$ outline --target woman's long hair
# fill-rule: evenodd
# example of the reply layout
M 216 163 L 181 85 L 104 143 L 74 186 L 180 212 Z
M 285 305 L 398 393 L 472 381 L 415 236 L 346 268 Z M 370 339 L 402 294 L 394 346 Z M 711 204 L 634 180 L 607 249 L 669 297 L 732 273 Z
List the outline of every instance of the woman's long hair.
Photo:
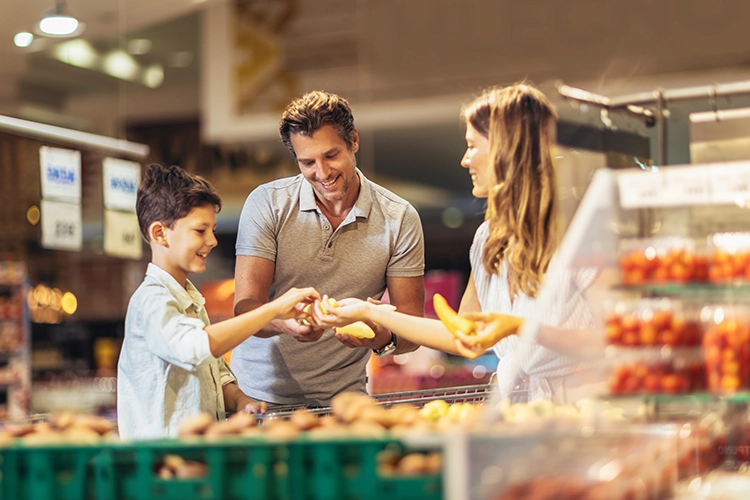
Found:
M 551 154 L 553 126 L 557 118 L 556 112 L 544 94 L 529 84 L 521 83 L 507 87 L 488 89 L 463 111 L 464 120 L 476 130 L 487 137 L 489 142 L 489 163 L 492 167 L 494 179 L 488 194 L 488 203 L 485 219 L 489 221 L 489 235 L 483 250 L 483 264 L 489 273 L 498 273 L 504 261 L 508 263 L 510 293 L 513 298 L 519 290 L 532 298 L 536 296 L 557 244 L 557 199 L 555 177 Z

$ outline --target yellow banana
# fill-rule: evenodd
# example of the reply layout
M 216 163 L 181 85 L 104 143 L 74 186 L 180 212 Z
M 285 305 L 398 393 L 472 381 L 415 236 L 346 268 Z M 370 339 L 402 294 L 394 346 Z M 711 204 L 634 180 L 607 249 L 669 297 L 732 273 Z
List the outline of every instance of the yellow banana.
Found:
M 360 339 L 373 338 L 375 335 L 374 331 L 366 324 L 361 321 L 360 321 L 341 327 L 337 327 L 336 330 L 338 333 L 342 333 L 347 334 Z
M 308 304 L 304 307 L 303 312 L 310 316 L 312 316 L 312 304 Z M 326 300 L 329 307 L 336 307 L 338 304 L 336 300 L 330 297 Z M 329 313 L 324 306 L 322 300 L 319 304 L 319 309 L 324 315 Z M 310 322 L 306 319 L 300 319 L 299 322 L 306 326 L 310 326 Z
M 455 335 L 458 330 L 466 335 L 475 335 L 477 331 L 477 324 L 473 321 L 459 316 L 450 306 L 445 299 L 440 294 L 436 293 L 433 297 L 433 307 L 438 317 L 449 331 Z

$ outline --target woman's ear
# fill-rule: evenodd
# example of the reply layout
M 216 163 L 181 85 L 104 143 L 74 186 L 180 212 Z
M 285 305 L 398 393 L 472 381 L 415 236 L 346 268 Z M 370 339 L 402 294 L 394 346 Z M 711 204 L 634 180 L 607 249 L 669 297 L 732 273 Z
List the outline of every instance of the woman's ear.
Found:
M 151 241 L 159 245 L 163 246 L 167 246 L 166 227 L 163 223 L 159 221 L 155 221 L 150 225 L 149 230 L 149 236 Z

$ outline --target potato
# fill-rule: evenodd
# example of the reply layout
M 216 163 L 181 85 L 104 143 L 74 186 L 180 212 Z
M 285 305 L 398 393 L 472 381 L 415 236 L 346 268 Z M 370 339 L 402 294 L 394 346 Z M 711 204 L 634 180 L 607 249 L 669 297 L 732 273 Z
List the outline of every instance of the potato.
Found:
M 438 452 L 432 452 L 427 455 L 425 461 L 425 469 L 427 473 L 432 473 L 436 474 L 441 472 L 442 468 L 442 454 Z
M 363 408 L 375 405 L 375 400 L 366 394 L 353 392 L 346 392 L 336 395 L 331 401 L 331 411 L 339 420 L 345 423 L 349 423 L 356 419 Z
M 416 475 L 423 474 L 426 470 L 427 465 L 426 462 L 426 456 L 421 453 L 414 453 L 403 456 L 399 461 L 396 468 L 396 473 L 407 475 Z
M 185 464 L 185 459 L 178 455 L 173 454 L 169 454 L 164 456 L 163 462 L 163 466 L 174 472 L 177 468 Z
M 99 433 L 89 427 L 79 423 L 74 423 L 68 427 L 62 434 L 65 440 L 72 443 L 93 444 L 100 442 L 101 437 Z
M 295 425 L 289 422 L 281 420 L 270 427 L 265 434 L 269 439 L 285 441 L 296 439 L 300 432 Z
M 206 431 L 211 424 L 215 421 L 214 417 L 207 413 L 200 413 L 186 418 L 185 418 L 181 424 L 178 434 L 181 437 L 201 434 Z
M 208 467 L 204 464 L 199 462 L 193 461 L 186 461 L 182 465 L 176 468 L 175 473 L 176 478 L 185 479 L 204 477 L 208 474 Z
M 350 435 L 362 438 L 376 438 L 374 439 L 382 438 L 386 433 L 386 429 L 381 425 L 376 422 L 363 420 L 363 421 L 358 420 L 351 424 L 348 429 L 349 429 Z
M 257 420 L 255 416 L 242 412 L 238 412 L 233 415 L 227 420 L 238 433 L 248 427 L 253 427 L 257 426 Z
M 237 428 L 235 423 L 225 420 L 223 421 L 218 421 L 211 424 L 205 432 L 204 435 L 207 438 L 219 438 L 231 435 L 235 435 L 239 433 L 241 429 Z
M 320 425 L 317 416 L 305 408 L 298 408 L 292 412 L 290 419 L 291 423 L 301 431 L 309 430 Z

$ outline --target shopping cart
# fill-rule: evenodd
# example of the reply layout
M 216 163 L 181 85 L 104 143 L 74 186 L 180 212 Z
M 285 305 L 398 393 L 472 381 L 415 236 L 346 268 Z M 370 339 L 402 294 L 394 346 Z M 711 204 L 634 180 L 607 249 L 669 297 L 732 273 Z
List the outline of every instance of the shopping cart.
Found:
M 372 396 L 377 404 L 386 408 L 399 404 L 408 404 L 420 408 L 430 401 L 442 400 L 449 404 L 458 403 L 476 403 L 485 401 L 489 396 L 494 385 L 494 373 L 489 382 L 482 384 L 437 388 L 400 392 L 377 394 Z M 270 408 L 266 414 L 258 416 L 261 420 L 271 418 L 284 418 L 290 416 L 296 409 L 305 408 L 312 413 L 322 416 L 332 413 L 330 406 L 313 407 L 302 405 L 278 405 Z

